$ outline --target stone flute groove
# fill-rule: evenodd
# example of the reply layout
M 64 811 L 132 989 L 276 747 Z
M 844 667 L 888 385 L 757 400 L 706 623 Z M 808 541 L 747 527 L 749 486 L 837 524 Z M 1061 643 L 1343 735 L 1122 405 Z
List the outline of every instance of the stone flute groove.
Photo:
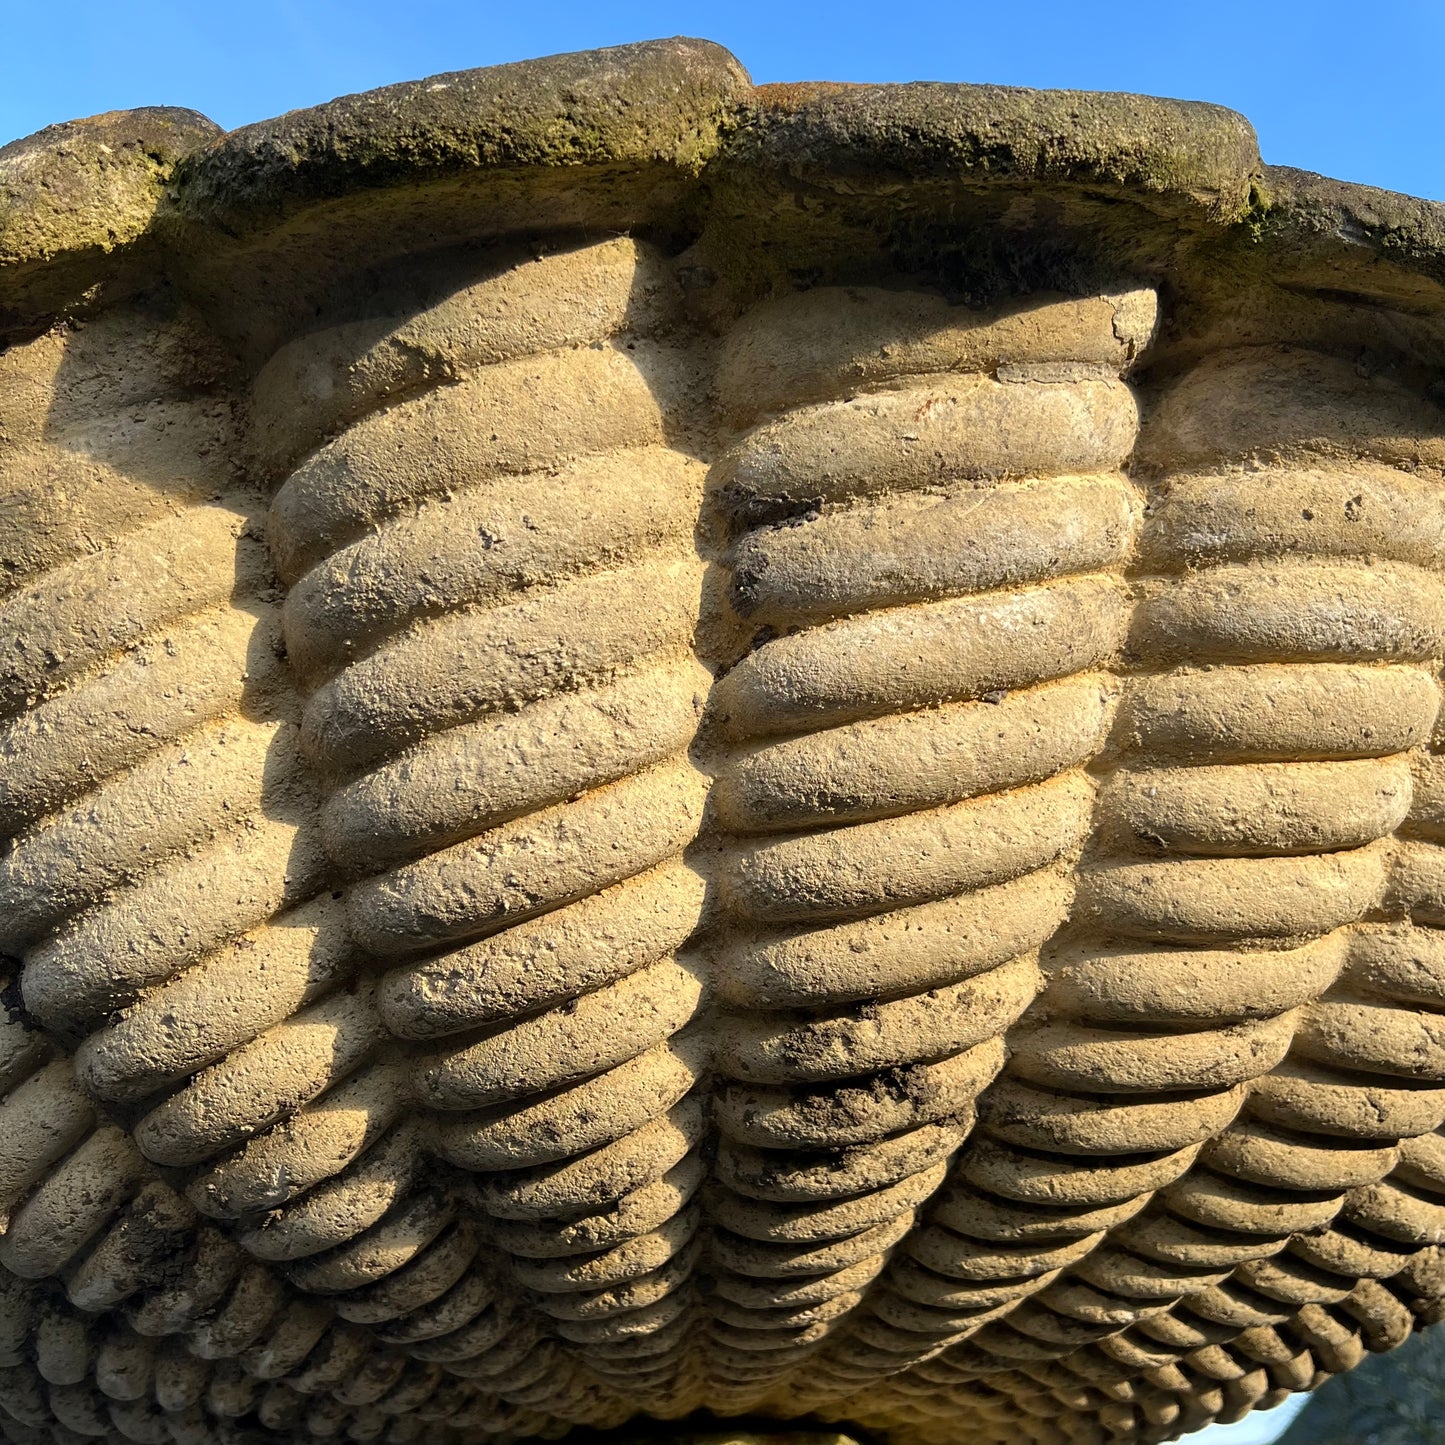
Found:
M 540 258 L 524 293 L 510 269 L 384 331 L 354 322 L 293 343 L 262 372 L 256 395 L 268 402 L 281 375 L 328 393 L 323 367 L 352 378 L 381 356 L 429 345 L 444 388 L 408 392 L 403 371 L 365 393 L 372 406 L 289 474 L 270 512 L 278 569 L 295 577 L 284 607 L 289 660 L 309 682 L 301 744 L 327 785 L 319 821 L 327 854 L 356 879 L 346 891 L 344 932 L 378 962 L 397 961 L 380 983 L 379 1018 L 395 1037 L 414 1041 L 390 1111 L 427 1110 L 418 1145 L 472 1176 L 459 1197 L 497 1228 L 538 1330 L 526 1362 L 462 1313 L 427 1348 L 469 1379 L 495 1379 L 506 1398 L 587 1410 L 549 1361 L 582 1347 L 591 1374 L 666 1402 L 676 1394 L 676 1322 L 686 1308 L 697 1211 L 686 1207 L 705 1117 L 694 1091 L 706 1050 L 683 1032 L 701 1004 L 702 974 L 685 947 L 699 920 L 704 883 L 680 858 L 696 831 L 707 784 L 687 759 L 708 677 L 691 656 L 699 567 L 690 549 L 702 469 L 668 446 L 651 373 L 688 366 L 687 354 L 652 339 L 670 280 L 660 257 L 620 240 Z M 384 1320 L 471 1290 L 477 1231 L 412 1192 L 410 1163 L 389 1198 L 359 1218 L 327 1210 L 341 1228 L 370 1227 L 350 1247 L 310 1226 L 307 1195 L 257 1234 L 276 1258 L 317 1257 L 290 1270 L 305 1287 L 364 1296 L 337 1306 L 348 1319 Z M 350 1256 L 388 1226 L 414 1237 L 416 1209 L 436 1216 L 401 1275 L 353 1284 Z M 367 1165 L 396 1135 L 381 1131 L 327 1188 L 339 1195 L 351 1174 L 392 1180 L 394 1164 Z M 409 471 L 419 458 L 407 435 L 430 435 L 425 471 Z
M 738 1231 L 764 1241 L 840 1241 L 842 1268 L 829 1277 L 772 1250 L 803 1312 L 721 1274 L 716 1288 L 751 1310 L 722 1320 L 733 1353 L 718 1370 L 740 1408 L 754 1408 L 774 1390 L 817 1399 L 902 1368 L 960 1322 L 983 1291 L 956 1283 L 970 1248 L 936 1223 L 910 1229 L 973 1127 L 976 1100 L 1004 1063 L 997 1046 L 1042 986 L 1036 951 L 1065 919 L 1093 793 L 1081 768 L 1104 743 L 1114 696 L 1105 666 L 1122 642 L 1124 604 L 1116 572 L 1129 555 L 1137 507 L 1119 467 L 1133 446 L 1135 402 L 1116 376 L 1153 330 L 1153 296 L 1136 293 L 1084 305 L 1050 300 L 971 325 L 886 291 L 818 291 L 760 308 L 730 336 L 720 373 L 740 378 L 754 407 L 775 412 L 816 389 L 811 370 L 851 379 L 867 368 L 875 390 L 795 408 L 749 432 L 715 468 L 718 498 L 738 520 L 783 516 L 745 531 L 733 546 L 731 603 L 755 645 L 720 681 L 712 704 L 727 735 L 763 734 L 720 763 L 713 799 L 719 822 L 741 835 L 723 875 L 723 899 L 742 932 L 722 960 L 719 989 L 734 1011 L 724 1034 L 719 1154 L 725 1251 Z M 780 336 L 809 362 L 801 377 L 757 364 Z M 844 1232 L 862 1228 L 883 1247 L 863 1260 Z M 994 368 L 922 375 L 941 359 Z M 902 336 L 882 366 L 869 353 L 877 338 Z M 773 397 L 762 391 L 757 372 L 776 378 Z M 741 410 L 724 389 L 723 411 Z
M 1445 217 L 1431 205 L 1263 165 L 1239 116 L 1182 102 L 975 87 L 758 87 L 716 46 L 678 40 L 435 78 L 220 135 L 199 116 L 161 109 L 75 121 L 0 150 L 0 1435 L 10 1445 L 506 1442 L 807 1419 L 898 1445 L 1143 1445 L 1273 1406 L 1445 1315 L 1445 1069 L 1440 681 L 1445 661 Z

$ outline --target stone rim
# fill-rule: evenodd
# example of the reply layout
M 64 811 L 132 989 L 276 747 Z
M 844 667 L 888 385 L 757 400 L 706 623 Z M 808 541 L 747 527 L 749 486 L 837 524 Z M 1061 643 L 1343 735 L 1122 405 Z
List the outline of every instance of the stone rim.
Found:
M 1432 315 L 1445 304 L 1445 205 L 1262 162 L 1247 119 L 1220 106 L 1119 93 L 1036 90 L 965 84 L 849 85 L 806 83 L 752 87 L 740 62 L 713 42 L 674 38 L 444 74 L 349 96 L 225 133 L 197 113 L 159 106 L 65 122 L 0 148 L 0 308 L 12 327 L 41 320 L 117 270 L 117 258 L 155 245 L 177 256 L 212 256 L 243 237 L 264 247 L 268 234 L 357 192 L 408 191 L 468 174 L 525 178 L 559 170 L 662 171 L 695 188 L 728 171 L 836 196 L 893 196 L 917 186 L 925 212 L 935 185 L 1134 202 L 1162 227 L 1249 241 L 1266 271 L 1324 258 L 1371 292 L 1368 273 L 1384 267 L 1425 282 L 1414 304 Z

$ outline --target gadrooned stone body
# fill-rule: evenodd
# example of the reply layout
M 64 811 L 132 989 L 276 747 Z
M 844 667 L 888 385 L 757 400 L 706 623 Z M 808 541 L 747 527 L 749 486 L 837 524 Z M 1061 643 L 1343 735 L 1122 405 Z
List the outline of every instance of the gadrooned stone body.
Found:
M 906 1444 L 1157 1441 L 1306 1391 L 1445 1313 L 1445 770 L 1437 727 L 1445 636 L 1445 220 L 1428 204 L 1264 167 L 1239 116 L 1177 102 L 959 87 L 759 88 L 717 47 L 675 40 L 398 86 L 215 139 L 199 116 L 150 110 L 61 126 L 0 152 L 0 938 L 7 1009 L 0 1046 L 0 1436 L 16 1445 L 488 1441 L 699 1415 L 821 1421 Z

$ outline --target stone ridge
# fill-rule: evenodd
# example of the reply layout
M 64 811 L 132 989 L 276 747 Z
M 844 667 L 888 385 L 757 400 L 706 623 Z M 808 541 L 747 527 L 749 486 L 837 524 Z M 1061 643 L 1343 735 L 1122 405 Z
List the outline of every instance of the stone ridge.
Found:
M 1241 218 L 1262 165 L 1253 128 L 1244 117 L 1221 106 L 1122 93 L 1032 89 L 991 85 L 914 83 L 839 87 L 763 86 L 756 89 L 750 122 L 733 141 L 728 152 L 755 165 L 827 185 L 827 178 L 871 177 L 882 185 L 944 177 L 975 182 L 1015 181 L 1097 185 L 1168 197 L 1225 224 Z
M 631 162 L 696 168 L 715 152 L 722 129 L 750 85 L 746 71 L 725 49 L 710 42 L 679 38 L 551 57 L 446 74 L 373 90 L 239 129 L 189 159 L 177 179 L 178 205 L 189 219 L 233 233 L 265 227 L 300 206 L 357 189 L 416 183 L 458 170 Z
M 165 106 L 111 112 L 58 124 L 0 147 L 0 267 L 11 268 L 91 249 L 107 252 L 135 240 L 145 231 L 159 202 L 163 184 L 180 158 L 224 133 L 199 112 Z
M 1345 182 L 1286 166 L 1265 166 L 1261 190 L 1266 219 L 1287 243 L 1311 239 L 1344 242 L 1392 259 L 1438 281 L 1445 280 L 1445 205 L 1361 184 Z

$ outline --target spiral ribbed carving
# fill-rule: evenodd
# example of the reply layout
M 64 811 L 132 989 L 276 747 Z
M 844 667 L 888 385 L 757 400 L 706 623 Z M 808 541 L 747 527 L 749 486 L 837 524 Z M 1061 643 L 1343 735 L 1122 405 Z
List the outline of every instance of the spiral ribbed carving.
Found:
M 938 1338 L 935 1356 L 854 1400 L 861 1420 L 943 1438 L 961 1386 L 998 1439 L 1164 1438 L 1301 1391 L 1406 1337 L 1428 1305 L 1441 1227 L 1439 1004 L 1430 984 L 1429 804 L 1417 800 L 1417 779 L 1430 777 L 1441 636 L 1439 477 L 1417 470 L 1426 418 L 1408 392 L 1317 355 L 1264 351 L 1217 358 L 1166 388 L 1140 446 L 1147 506 L 1133 572 L 1137 587 L 1118 709 L 1071 921 L 1045 952 L 1046 985 L 956 1167 L 967 1192 L 940 1194 L 933 1219 L 992 1237 L 972 1276 L 1008 1276 L 960 1336 Z M 1000 1210 L 990 1193 L 1011 1170 L 1033 1187 L 1011 1191 L 1029 1207 Z M 909 1253 L 931 1239 L 936 1223 L 907 1241 Z
M 76 332 L 58 332 L 5 355 L 5 548 L 0 809 L 4 951 L 14 959 L 0 1058 L 0 1175 L 5 1223 L 0 1245 L 6 1428 L 161 1444 L 215 1438 L 218 1423 L 258 1409 L 268 1381 L 289 1376 L 298 1401 L 346 1427 L 370 1404 L 377 1438 L 427 1396 L 414 1390 L 390 1407 L 387 1393 L 412 1365 L 403 1353 L 349 1329 L 330 1307 L 299 1295 L 201 1218 L 158 1166 L 202 1166 L 285 1118 L 353 1071 L 380 1037 L 368 995 L 349 991 L 357 956 L 323 887 L 331 868 L 319 841 L 316 784 L 299 747 L 299 711 L 283 657 L 279 599 L 264 541 L 262 497 L 244 484 L 231 407 L 212 393 L 219 361 L 192 323 L 120 309 Z M 354 1369 L 391 1376 L 369 1399 L 318 1401 Z
M 550 356 L 551 399 L 503 362 L 495 403 L 511 417 L 519 390 L 539 406 L 526 466 L 573 465 L 548 514 L 536 491 L 507 486 L 522 464 L 501 456 L 490 489 L 423 507 L 428 488 L 392 487 L 363 514 L 384 584 L 367 609 L 339 592 L 367 569 L 366 542 L 348 552 L 360 484 L 326 517 L 328 467 L 366 468 L 365 411 L 387 400 L 404 421 L 414 362 L 438 336 L 458 377 L 501 354 L 524 363 L 537 337 L 511 307 L 518 278 L 503 274 L 403 322 L 343 327 L 287 348 L 257 384 L 258 452 L 279 462 L 358 422 L 303 463 L 273 504 L 269 543 L 260 495 L 242 486 L 228 409 L 194 381 L 195 338 L 123 315 L 77 338 L 46 338 L 18 356 L 6 516 L 22 523 L 5 608 L 4 858 L 5 950 L 16 958 L 0 1083 L 4 1281 L 63 1279 L 74 1313 L 16 1317 L 15 1390 L 42 1416 L 85 1434 L 201 1441 L 228 1419 L 253 1416 L 270 1429 L 400 1439 L 430 1418 L 450 1432 L 553 1433 L 552 1403 L 573 1420 L 623 1419 L 628 1410 L 597 1383 L 558 1375 L 560 1343 L 481 1246 L 479 1194 L 436 1177 L 438 1155 L 490 1173 L 504 1157 L 503 1197 L 547 1190 L 510 1143 L 532 1121 L 488 1106 L 578 1082 L 577 1137 L 538 1164 L 595 1149 L 598 1069 L 620 1108 L 638 1110 L 630 1085 L 655 1080 L 655 1134 L 696 1075 L 698 1051 L 670 1043 L 697 1005 L 701 983 L 679 949 L 695 925 L 700 885 L 676 860 L 693 833 L 705 783 L 687 764 L 702 673 L 686 651 L 696 610 L 696 464 L 659 448 L 659 409 L 624 349 Z M 534 960 L 569 930 L 574 953 L 600 955 L 620 929 L 642 930 L 628 956 L 599 958 L 593 985 L 610 1006 L 630 990 L 657 1014 L 656 1043 L 587 1037 L 596 998 L 572 1018 L 584 982 L 559 958 L 550 985 L 529 969 L 527 940 L 513 936 L 515 988 L 430 1009 L 428 969 L 467 970 L 441 942 L 487 950 L 496 925 L 571 903 L 565 928 L 529 938 Z M 630 244 L 569 261 L 532 313 L 573 341 L 605 335 L 653 304 Z M 399 716 L 406 683 L 386 684 L 397 634 L 418 627 L 434 636 L 470 626 L 474 683 L 432 689 L 433 711 Z M 492 792 L 445 817 L 415 791 L 415 743 L 490 781 Z M 315 385 L 361 333 L 374 345 L 348 373 L 355 397 L 308 413 L 309 434 L 290 428 L 276 388 Z M 109 419 L 89 377 L 113 351 L 145 351 L 186 381 L 116 372 L 123 415 Z M 495 893 L 471 899 L 476 915 L 415 926 L 457 877 L 457 848 L 480 835 L 493 851 L 460 860 L 464 893 L 491 873 Z M 595 383 L 599 425 L 570 439 L 549 417 Z M 516 669 L 505 677 L 478 652 L 488 627 Z M 403 365 L 363 386 L 366 359 L 401 349 Z M 595 1172 L 569 1184 L 590 1210 L 608 1203 Z M 67 430 L 66 368 L 79 375 L 81 426 Z M 398 1057 L 395 1040 L 464 1035 L 465 1047 L 426 1045 Z M 583 616 L 595 624 L 592 649 L 561 654 Z M 632 509 L 609 513 L 609 483 L 631 487 Z M 534 1018 L 489 1050 L 484 1039 L 519 1014 Z M 430 653 L 444 672 L 456 640 L 443 635 Z M 576 1041 L 567 1064 L 554 1054 L 558 1027 Z M 510 866 L 517 851 L 533 853 L 530 881 Z M 383 979 L 397 955 L 421 961 Z
M 179 1445 L 272 1438 L 462 1444 L 712 1412 L 840 1419 L 923 1445 L 956 1439 L 961 1415 L 980 1442 L 1155 1440 L 1273 1403 L 1404 1339 L 1445 1298 L 1445 817 L 1439 679 L 1445 644 L 1444 426 L 1414 385 L 1319 352 L 1259 345 L 1139 368 L 1157 321 L 1152 290 L 959 307 L 926 290 L 823 286 L 729 311 L 699 259 L 626 238 L 421 257 L 321 311 L 258 367 L 223 354 L 183 310 L 128 304 L 0 354 L 0 833 L 0 1434 L 18 1445 L 85 1438 Z
M 1056 300 L 970 326 L 914 295 L 824 290 L 760 308 L 734 331 L 722 362 L 724 411 L 767 414 L 713 468 L 713 499 L 731 533 L 730 599 L 743 652 L 714 689 L 710 713 L 723 743 L 712 803 L 726 842 L 717 890 L 729 935 L 718 960 L 719 1070 L 712 1393 L 741 1409 L 769 1400 L 819 1400 L 901 1367 L 920 1327 L 929 1337 L 956 1327 L 969 1247 L 939 1224 L 915 1227 L 974 1125 L 976 1099 L 1004 1062 L 1001 1043 L 1039 991 L 1038 951 L 1067 916 L 1074 864 L 1088 832 L 1094 787 L 1083 768 L 1105 740 L 1114 697 L 1106 672 L 1123 640 L 1126 604 L 1118 578 L 1131 549 L 1137 498 L 1118 469 L 1134 445 L 1135 400 L 1117 373 L 1152 326 L 1152 297 L 1133 295 L 1083 304 Z
M 155 1178 L 144 1137 L 106 1118 L 105 1104 L 141 1102 L 260 1035 L 295 1009 L 294 978 L 259 978 L 230 1018 L 206 1018 L 213 1000 L 195 1001 L 195 985 L 249 934 L 264 938 L 274 917 L 318 887 L 324 867 L 280 649 L 278 608 L 259 526 L 259 499 L 242 484 L 231 408 L 211 392 L 216 361 L 195 324 L 120 310 L 74 334 L 54 333 L 5 356 L 5 592 L 0 598 L 1 828 L 8 839 L 0 860 L 0 949 L 17 962 L 7 999 L 26 1012 L 6 1022 L 0 1078 L 0 1151 L 6 1219 L 0 1264 L 18 1278 L 43 1280 L 67 1271 L 70 1299 L 90 1309 L 112 1304 L 137 1286 L 123 1240 L 155 1208 L 168 1217 L 165 1231 L 183 1235 L 188 1209 Z M 150 1052 L 142 1016 L 159 994 L 178 1000 L 159 1056 Z M 86 1065 L 127 1032 L 137 1035 L 111 1067 Z
M 1173 818 L 1191 820 L 1195 853 L 1255 870 L 1257 882 L 1239 881 L 1221 930 L 1267 941 L 1268 954 L 1250 969 L 1254 999 L 1271 965 L 1289 988 L 1270 1004 L 1280 1036 L 1252 1069 L 1241 1113 L 1206 1143 L 1194 1170 L 1160 1193 L 1153 1209 L 1118 1235 L 1124 1283 L 1141 1273 L 1135 1258 L 1170 1267 L 1188 1287 L 1184 1303 L 1139 1325 L 1142 1349 L 1193 1344 L 1204 1368 L 1224 1343 L 1281 1389 L 1309 1388 L 1317 1370 L 1340 1368 L 1328 1316 L 1278 1333 L 1290 1310 L 1332 1311 L 1346 1325 L 1352 1304 L 1408 1265 L 1410 1255 L 1342 1213 L 1355 1194 L 1373 1195 L 1396 1170 L 1402 1141 L 1437 1128 L 1442 1118 L 1439 1066 L 1418 1048 L 1431 1025 L 1416 996 L 1359 1004 L 1367 958 L 1400 960 L 1400 927 L 1383 922 L 1397 864 L 1384 843 L 1414 811 L 1411 752 L 1428 738 L 1436 707 L 1432 661 L 1440 654 L 1440 538 L 1426 523 L 1439 483 L 1397 467 L 1416 459 L 1393 438 L 1395 424 L 1418 409 L 1407 393 L 1323 358 L 1265 351 L 1217 358 L 1167 392 L 1146 448 L 1198 468 L 1164 482 L 1144 556 L 1200 569 L 1181 582 L 1163 583 L 1139 611 L 1140 639 L 1187 633 L 1192 659 L 1217 660 L 1210 687 L 1263 687 L 1268 704 L 1253 703 L 1254 735 L 1206 758 L 1192 749 L 1179 776 L 1200 800 L 1192 813 L 1183 795 L 1173 800 Z M 1201 388 L 1229 415 L 1229 448 L 1194 441 Z M 1242 455 L 1268 459 L 1261 505 L 1237 505 L 1258 473 L 1236 470 Z M 1307 689 L 1325 728 L 1293 702 Z M 1293 885 L 1267 869 L 1310 868 Z M 1253 947 L 1249 941 L 1230 948 L 1225 967 Z
M 351 423 L 287 477 L 271 507 L 272 550 L 287 579 L 286 650 L 306 692 L 300 744 L 322 784 L 320 830 L 327 854 L 350 881 L 334 908 L 338 928 L 381 973 L 366 1015 L 397 1044 L 359 1103 L 373 1115 L 351 1133 L 342 1169 L 323 1179 L 309 1140 L 297 1139 L 310 1190 L 253 1229 L 246 1243 L 305 1289 L 335 1298 L 339 1315 L 409 1344 L 456 1376 L 584 1421 L 625 1415 L 629 1408 L 590 1380 L 615 1378 L 663 1409 L 684 1389 L 675 1342 L 688 1301 L 704 1108 L 693 1090 L 706 1059 L 690 1024 L 702 1004 L 703 972 L 688 945 L 699 921 L 704 882 L 682 858 L 700 823 L 707 782 L 688 757 L 709 679 L 691 653 L 702 571 L 693 546 L 703 467 L 669 443 L 668 397 L 688 387 L 688 353 L 655 337 L 669 305 L 666 267 L 630 242 L 614 242 L 508 267 L 384 333 L 349 325 L 291 345 L 262 374 L 257 397 L 280 399 L 271 445 L 286 452 L 284 388 L 309 384 L 329 398 L 322 421 Z M 262 1139 L 205 1185 L 235 1214 L 261 1203 L 251 1181 L 292 1168 L 290 1141 Z M 495 1319 L 498 1251 L 510 1292 L 524 1300 L 516 1326 Z M 437 1193 L 427 1156 L 453 1167 L 452 1183 Z

